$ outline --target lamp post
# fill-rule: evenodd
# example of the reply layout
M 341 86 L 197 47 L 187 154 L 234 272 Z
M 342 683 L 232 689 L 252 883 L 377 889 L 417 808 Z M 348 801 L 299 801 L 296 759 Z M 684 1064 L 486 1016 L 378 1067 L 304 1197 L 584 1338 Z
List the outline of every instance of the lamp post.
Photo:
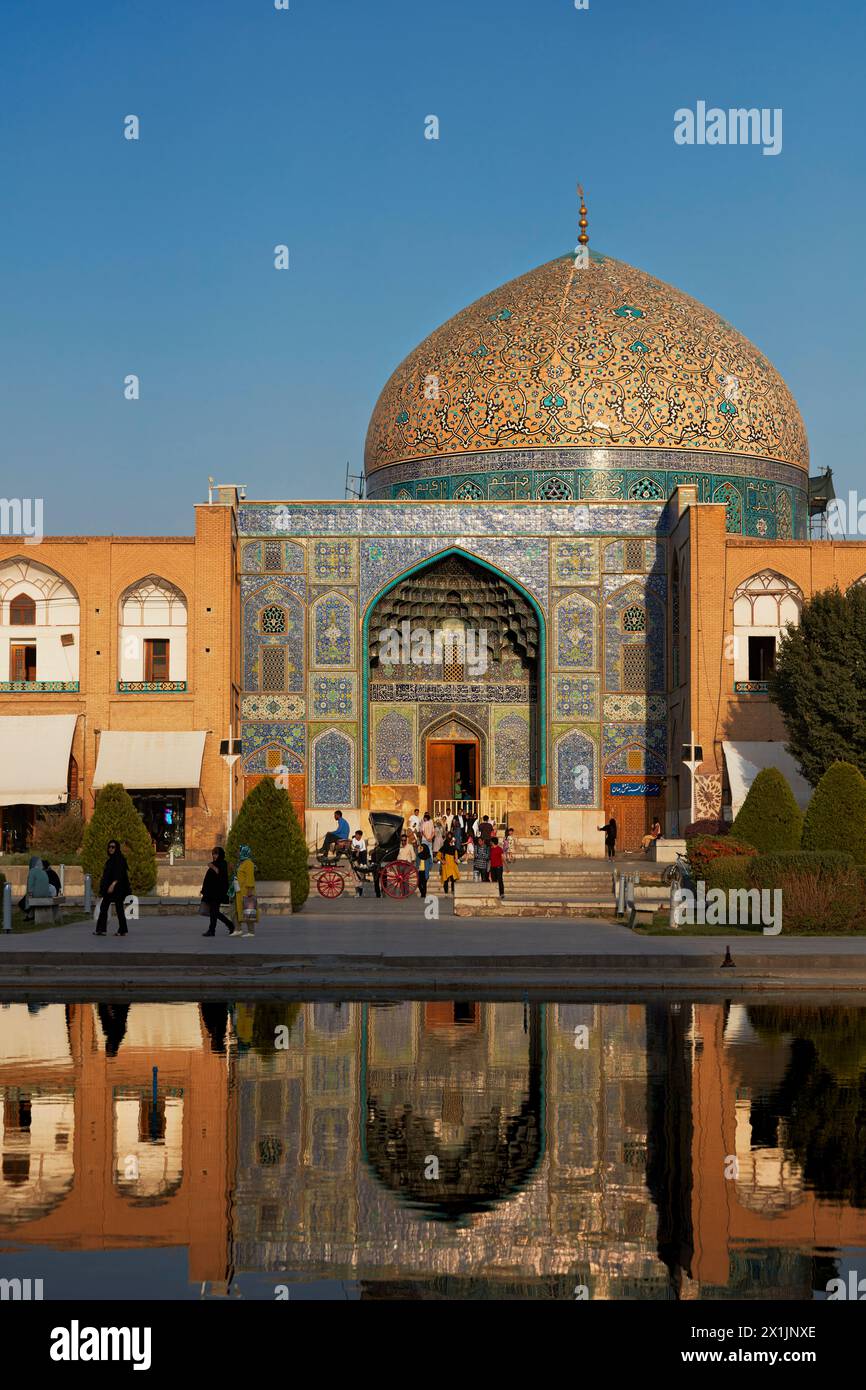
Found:
M 682 745 L 681 760 L 690 771 L 690 815 L 689 824 L 694 823 L 695 805 L 695 775 L 697 767 L 703 762 L 703 750 L 701 745 L 694 745 L 694 731 L 691 731 L 691 742 L 687 745 Z
M 229 775 L 227 824 L 226 838 L 231 830 L 233 819 L 233 771 L 234 765 L 242 753 L 242 740 L 232 738 L 232 726 L 230 722 L 228 733 L 228 738 L 220 742 L 220 754 L 227 766 Z

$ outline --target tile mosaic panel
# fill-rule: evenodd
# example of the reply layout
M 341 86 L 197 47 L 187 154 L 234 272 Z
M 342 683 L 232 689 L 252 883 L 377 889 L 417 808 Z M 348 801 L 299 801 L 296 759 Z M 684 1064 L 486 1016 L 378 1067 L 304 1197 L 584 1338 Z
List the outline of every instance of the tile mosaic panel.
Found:
M 604 605 L 604 624 L 605 646 L 604 661 L 606 690 L 628 692 L 629 686 L 635 687 L 636 683 L 629 680 L 629 672 L 638 670 L 638 662 L 629 659 L 635 654 L 627 650 L 641 642 L 637 624 L 637 614 L 641 613 L 645 628 L 645 674 L 639 678 L 652 691 L 663 691 L 665 687 L 664 652 L 665 648 L 665 609 L 656 581 L 663 583 L 663 576 L 650 576 L 646 578 L 632 580 L 610 594 Z
M 414 704 L 402 706 L 377 706 L 373 712 L 373 754 L 372 758 L 373 778 L 377 784 L 416 784 L 418 780 L 416 765 L 416 730 L 417 708 Z
M 531 714 L 528 708 L 520 710 L 507 707 L 494 707 L 492 711 L 492 750 L 493 758 L 492 781 L 495 786 L 529 786 L 533 779 L 533 760 L 531 755 L 532 729 Z
M 303 718 L 305 713 L 305 701 L 301 696 L 275 693 L 262 693 L 258 694 L 244 694 L 241 698 L 241 719 L 252 721 L 271 721 L 279 719 L 289 720 Z
M 662 502 L 639 504 L 608 502 L 564 503 L 550 502 L 506 504 L 470 503 L 444 506 L 437 502 L 377 503 L 364 502 L 242 503 L 237 517 L 241 535 L 260 537 L 287 534 L 308 537 L 331 535 L 369 537 L 446 538 L 446 544 L 455 534 L 497 537 L 506 536 L 645 535 L 664 534 L 670 518 Z
M 554 743 L 554 775 L 555 805 L 565 808 L 595 807 L 598 803 L 598 752 L 595 731 L 575 729 L 557 737 Z
M 292 579 L 284 577 L 266 580 L 242 580 L 243 670 L 243 684 L 245 691 L 254 692 L 261 688 L 261 648 L 273 644 L 285 648 L 286 689 L 288 693 L 304 694 L 304 608 L 291 589 Z M 262 632 L 261 614 L 275 605 L 285 610 L 285 633 L 275 636 Z
M 350 601 L 340 594 L 331 594 L 316 600 L 311 610 L 311 639 L 315 667 L 352 666 L 354 662 L 354 647 L 355 623 L 354 608 Z
M 555 583 L 563 585 L 581 585 L 597 583 L 600 577 L 599 568 L 599 542 L 594 540 L 569 540 L 551 542 L 552 574 Z
M 343 727 L 323 730 L 312 737 L 310 753 L 311 763 L 311 805 L 315 807 L 330 807 L 334 809 L 354 808 L 357 804 L 356 753 L 356 738 Z
M 634 773 L 639 774 L 665 775 L 666 770 L 667 744 L 667 725 L 663 723 L 647 724 L 636 723 L 632 724 L 606 725 L 603 732 L 603 754 L 605 775 Z
M 632 693 L 626 694 L 604 695 L 603 712 L 605 722 L 613 722 L 622 721 L 635 723 L 664 722 L 667 716 L 667 697 L 661 694 L 651 695 Z
M 553 679 L 552 719 L 568 721 L 575 720 L 591 722 L 599 718 L 599 703 L 600 677 L 596 675 L 574 676 L 566 676 L 556 675 Z
M 311 675 L 309 704 L 311 719 L 357 719 L 357 675 L 352 673 L 341 675 Z
M 554 653 L 556 666 L 561 669 L 595 669 L 598 665 L 598 610 L 596 605 L 581 593 L 576 592 L 569 595 L 558 603 L 554 612 Z
M 242 733 L 244 752 L 244 765 L 246 770 L 246 760 L 254 753 L 261 749 L 275 744 L 283 747 L 301 760 L 305 756 L 306 746 L 306 728 L 304 722 L 291 722 L 273 721 L 266 723 L 244 723 Z
M 311 576 L 316 582 L 341 581 L 354 581 L 357 576 L 357 544 L 350 540 L 317 540 L 312 545 Z
M 245 776 L 258 775 L 277 775 L 281 769 L 285 771 L 281 775 L 303 776 L 304 765 L 302 760 L 280 743 L 272 741 L 244 758 L 243 767 Z

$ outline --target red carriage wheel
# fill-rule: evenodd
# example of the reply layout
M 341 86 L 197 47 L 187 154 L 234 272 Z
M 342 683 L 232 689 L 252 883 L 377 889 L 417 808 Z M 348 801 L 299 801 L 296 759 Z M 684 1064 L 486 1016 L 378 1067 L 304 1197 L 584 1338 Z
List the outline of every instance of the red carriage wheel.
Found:
M 328 868 L 318 875 L 317 882 L 317 890 L 322 897 L 332 899 L 339 897 L 344 891 L 345 883 L 342 875 L 336 869 Z
M 417 888 L 417 871 L 413 866 L 401 861 L 396 861 L 385 866 L 382 878 L 382 886 L 386 895 L 392 898 L 404 898 Z

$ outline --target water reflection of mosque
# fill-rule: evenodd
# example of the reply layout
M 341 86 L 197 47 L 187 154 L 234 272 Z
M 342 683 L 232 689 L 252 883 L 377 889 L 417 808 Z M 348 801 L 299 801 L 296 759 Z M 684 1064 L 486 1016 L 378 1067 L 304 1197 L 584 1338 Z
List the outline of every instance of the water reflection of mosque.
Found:
M 843 1171 L 820 1178 L 823 1159 L 785 1116 L 793 1078 L 821 1103 L 827 1070 L 809 1062 L 796 1026 L 738 1005 L 463 1003 L 313 1004 L 214 1005 L 8 1006 L 0 1009 L 0 1094 L 2 1098 L 0 1234 L 17 1241 L 73 1248 L 120 1248 L 138 1244 L 188 1246 L 190 1279 L 221 1290 L 234 1271 L 360 1281 L 374 1291 L 452 1293 L 491 1289 L 572 1297 L 575 1283 L 585 1283 L 593 1297 L 657 1297 L 757 1291 L 808 1297 L 813 1278 L 808 1250 L 866 1245 L 866 1196 Z M 731 1154 L 739 1161 L 735 1180 L 724 1175 Z M 843 1066 L 823 1042 L 823 1064 Z M 856 1053 L 843 1063 L 863 1080 Z M 287 1047 L 273 1046 L 280 1025 Z

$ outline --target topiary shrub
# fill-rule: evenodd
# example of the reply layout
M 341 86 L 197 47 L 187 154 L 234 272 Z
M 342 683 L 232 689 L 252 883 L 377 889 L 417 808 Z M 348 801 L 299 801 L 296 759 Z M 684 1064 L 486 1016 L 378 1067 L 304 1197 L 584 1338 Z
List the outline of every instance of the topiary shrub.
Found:
M 107 845 L 113 838 L 119 843 L 127 860 L 132 893 L 148 894 L 156 882 L 156 856 L 151 838 L 128 793 L 121 784 L 107 784 L 97 795 L 93 814 L 84 829 L 81 859 L 84 872 L 90 875 L 97 891 L 107 856 Z
M 803 850 L 757 857 L 749 862 L 748 873 L 750 886 L 781 891 L 783 932 L 844 933 L 866 929 L 866 872 L 845 852 L 811 852 Z
M 836 851 L 842 849 L 849 851 L 857 863 L 866 865 L 866 781 L 858 768 L 847 762 L 838 761 L 831 765 L 818 783 L 807 810 L 803 827 L 802 848 L 814 851 Z
M 718 858 L 737 857 L 752 857 L 758 852 L 752 847 L 735 839 L 731 834 L 725 837 L 699 836 L 687 841 L 687 855 L 692 875 L 696 881 L 703 880 L 707 881 L 711 870 L 711 866 Z
M 285 789 L 276 786 L 274 779 L 266 776 L 246 796 L 228 837 L 226 851 L 229 862 L 234 866 L 241 845 L 249 845 L 258 880 L 290 880 L 293 911 L 298 911 L 307 899 L 310 885 L 306 842 L 288 793 Z
M 760 770 L 751 786 L 746 798 L 731 827 L 731 835 L 743 842 L 752 846 L 762 854 L 799 849 L 801 841 L 803 818 L 787 780 L 778 769 L 771 767 Z

